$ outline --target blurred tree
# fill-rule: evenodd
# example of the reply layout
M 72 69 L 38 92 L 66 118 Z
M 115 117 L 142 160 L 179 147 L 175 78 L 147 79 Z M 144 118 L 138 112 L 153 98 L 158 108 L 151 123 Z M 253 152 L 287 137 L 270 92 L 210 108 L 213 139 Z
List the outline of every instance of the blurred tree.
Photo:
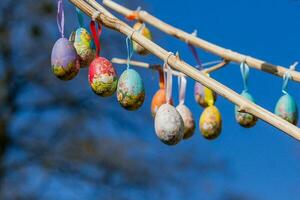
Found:
M 163 155 L 134 134 L 119 136 L 121 132 L 145 132 L 143 125 L 134 123 L 135 119 L 129 119 L 117 113 L 109 98 L 99 104 L 99 98 L 90 91 L 86 78 L 86 69 L 82 70 L 79 76 L 74 80 L 67 82 L 60 81 L 52 75 L 50 67 L 50 54 L 53 45 L 58 36 L 55 19 L 56 11 L 55 1 L 47 0 L 2 0 L 0 7 L 0 96 L 1 103 L 0 118 L 0 180 L 1 186 L 0 195 L 1 199 L 95 199 L 152 199 L 166 197 L 172 198 L 169 193 L 173 191 L 172 186 L 183 189 L 177 193 L 185 194 L 188 182 L 182 182 L 181 176 L 187 171 L 192 174 L 207 176 L 211 173 L 223 173 L 227 171 L 227 163 L 221 160 L 199 160 L 195 156 L 177 153 L 176 158 L 171 158 L 167 155 Z M 109 33 L 103 40 L 103 45 L 106 49 L 107 54 L 118 53 L 122 39 L 117 34 Z M 71 25 L 68 15 L 72 15 L 72 9 L 68 3 L 66 7 L 66 19 Z

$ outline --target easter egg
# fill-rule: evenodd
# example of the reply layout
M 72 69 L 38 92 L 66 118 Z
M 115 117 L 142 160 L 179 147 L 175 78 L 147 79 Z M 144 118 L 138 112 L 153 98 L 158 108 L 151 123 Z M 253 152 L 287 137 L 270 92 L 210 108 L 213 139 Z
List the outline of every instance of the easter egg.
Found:
M 68 39 L 64 38 L 59 38 L 61 39 L 57 40 L 52 50 L 51 59 L 52 70 L 53 72 L 59 79 L 64 80 L 70 80 L 74 78 L 78 73 L 80 68 L 80 63 L 75 49 L 72 44 Z
M 194 90 L 194 94 L 196 102 L 200 105 L 205 108 L 206 107 L 212 105 L 214 105 L 215 102 L 217 97 L 216 93 L 210 89 L 197 82 L 195 84 Z
M 111 96 L 116 90 L 117 86 L 117 77 L 115 69 L 113 67 L 111 62 L 106 59 L 102 57 L 97 57 L 99 58 L 94 59 L 91 64 L 90 64 L 88 77 L 90 86 L 95 93 L 103 97 Z
M 214 139 L 218 137 L 220 135 L 222 127 L 222 122 L 221 115 L 217 108 L 214 106 L 210 106 L 206 108 L 205 108 L 200 118 L 200 130 L 202 135 L 207 139 Z
M 142 23 L 138 22 L 133 26 L 134 31 L 135 30 L 139 30 L 141 31 L 139 32 L 145 37 L 150 40 L 152 40 L 152 35 L 150 31 L 147 27 L 144 27 L 140 30 L 141 26 L 142 26 Z M 145 55 L 149 53 L 146 49 L 137 43 L 133 41 L 133 47 L 134 51 L 141 55 Z
M 176 107 L 176 108 L 179 113 L 181 116 L 183 120 L 184 125 L 183 138 L 183 139 L 187 139 L 191 137 L 194 133 L 195 127 L 195 122 L 192 114 L 190 110 L 186 105 L 182 104 L 181 104 Z
M 166 103 L 167 103 L 166 100 L 166 90 L 162 88 L 158 90 L 155 94 L 152 99 L 151 106 L 151 112 L 153 117 L 155 117 L 156 114 L 160 106 Z M 170 104 L 173 105 L 173 101 L 172 98 Z
M 156 134 L 160 140 L 164 143 L 168 145 L 174 145 L 178 143 L 182 140 L 183 136 L 184 126 L 183 120 L 180 114 L 175 108 L 175 107 L 169 104 L 165 104 L 161 106 L 160 107 L 157 112 L 155 118 L 155 128 Z
M 80 66 L 82 67 L 86 67 L 90 65 L 90 64 L 94 59 L 96 55 L 96 54 L 92 47 L 92 38 L 88 31 L 84 28 L 79 28 L 74 32 L 72 33 L 69 39 L 73 44 L 79 57 L 80 57 Z
M 237 106 L 235 106 L 235 118 L 238 123 L 242 126 L 246 128 L 248 128 L 253 127 L 256 123 L 258 119 L 257 117 L 251 114 L 244 112 L 239 111 L 239 107 Z M 249 100 L 250 101 L 255 103 L 255 102 L 252 96 L 247 92 L 242 92 L 241 96 L 242 96 Z
M 143 82 L 140 76 L 135 70 L 131 69 L 128 69 L 124 71 L 119 79 L 118 85 L 117 88 L 117 98 L 122 107 L 123 107 L 128 110 L 136 110 L 140 107 L 141 107 L 144 101 L 145 95 L 144 87 Z
M 288 94 L 286 94 L 282 96 L 278 101 L 275 108 L 275 114 L 279 116 L 289 122 L 295 125 L 297 124 L 298 120 L 298 110 L 297 105 L 293 97 Z

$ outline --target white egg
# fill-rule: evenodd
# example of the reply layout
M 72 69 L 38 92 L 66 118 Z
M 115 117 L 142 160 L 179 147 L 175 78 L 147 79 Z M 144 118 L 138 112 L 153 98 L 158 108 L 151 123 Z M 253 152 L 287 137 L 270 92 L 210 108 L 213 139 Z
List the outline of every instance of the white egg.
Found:
M 159 109 L 156 114 L 155 119 L 155 128 L 156 134 L 162 142 L 168 145 L 174 145 L 178 143 L 182 140 L 183 136 L 184 128 L 184 123 L 182 118 L 180 114 L 176 109 L 175 107 L 169 104 L 163 104 Z

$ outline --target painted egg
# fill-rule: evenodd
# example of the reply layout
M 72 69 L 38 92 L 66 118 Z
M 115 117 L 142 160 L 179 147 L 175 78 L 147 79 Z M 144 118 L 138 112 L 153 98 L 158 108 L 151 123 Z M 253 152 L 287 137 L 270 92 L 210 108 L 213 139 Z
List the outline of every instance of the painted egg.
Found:
M 214 106 L 210 106 L 206 108 L 205 109 L 200 118 L 200 130 L 203 136 L 207 139 L 213 139 L 217 138 L 220 134 L 222 129 L 222 122 L 221 115 L 218 109 Z
M 112 65 L 112 63 L 106 59 L 102 57 L 97 57 L 99 58 L 94 59 L 92 63 L 90 64 L 88 77 L 90 85 L 93 91 L 97 94 L 103 97 L 111 96 L 116 90 L 117 86 L 117 81 L 118 83 L 116 72 Z
M 78 73 L 80 68 L 80 63 L 75 49 L 72 44 L 68 39 L 64 38 L 59 38 L 61 39 L 57 40 L 52 50 L 51 59 L 52 70 L 53 72 L 59 79 L 64 80 L 70 80 L 74 78 Z
M 258 119 L 257 117 L 251 114 L 244 112 L 240 112 L 238 106 L 235 106 L 235 118 L 238 123 L 242 126 L 246 128 L 248 128 L 253 127 L 256 123 Z M 241 96 L 242 96 L 249 100 L 250 101 L 255 103 L 254 99 L 253 99 L 252 95 L 247 92 L 242 92 Z
M 298 110 L 297 105 L 293 97 L 288 94 L 286 94 L 282 96 L 278 101 L 275 108 L 275 114 L 279 116 L 289 122 L 295 125 L 297 124 L 298 120 Z
M 204 108 L 214 104 L 216 100 L 217 96 L 215 92 L 208 88 L 197 82 L 195 84 L 194 90 L 194 94 L 196 102 Z
M 156 115 L 155 120 L 155 128 L 156 134 L 162 142 L 168 145 L 174 145 L 180 142 L 183 138 L 184 124 L 183 120 L 180 114 L 175 108 L 175 107 L 169 104 L 163 104 L 159 109 Z
M 131 69 L 128 69 L 124 71 L 119 79 L 118 85 L 117 88 L 117 98 L 122 107 L 123 107 L 128 110 L 136 110 L 140 107 L 141 107 L 144 101 L 145 95 L 144 87 L 143 82 L 140 76 L 135 70 Z
M 139 30 L 141 31 L 140 33 L 145 37 L 150 40 L 152 40 L 152 35 L 150 31 L 147 27 L 142 28 L 142 30 L 140 30 L 140 29 L 142 25 L 142 23 L 138 22 L 133 26 L 134 31 L 135 30 Z M 137 43 L 133 41 L 133 47 L 134 51 L 141 55 L 145 55 L 149 53 L 146 49 Z
M 191 137 L 194 133 L 195 127 L 195 122 L 192 114 L 190 110 L 186 105 L 182 104 L 181 104 L 176 107 L 176 108 L 179 113 L 181 116 L 183 120 L 184 125 L 183 138 L 183 139 L 187 139 Z
M 72 33 L 69 39 L 73 44 L 79 57 L 80 57 L 80 65 L 81 67 L 85 67 L 89 66 L 91 62 L 95 59 L 96 54 L 92 47 L 92 38 L 88 31 L 84 28 L 79 28 L 74 32 Z
M 153 117 L 155 117 L 156 114 L 160 106 L 166 103 L 167 103 L 166 100 L 166 93 L 165 89 L 162 89 L 162 88 L 158 90 L 155 94 L 152 99 L 151 106 L 151 112 Z M 170 104 L 173 105 L 173 101 L 172 98 Z

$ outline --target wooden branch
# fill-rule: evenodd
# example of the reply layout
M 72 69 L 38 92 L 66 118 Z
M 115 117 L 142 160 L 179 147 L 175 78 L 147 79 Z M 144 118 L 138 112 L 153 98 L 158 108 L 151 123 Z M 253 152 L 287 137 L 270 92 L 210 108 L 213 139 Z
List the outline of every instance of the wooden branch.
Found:
M 170 53 L 151 41 L 146 38 L 126 24 L 116 18 L 112 18 L 104 14 L 105 10 L 101 5 L 97 5 L 97 10 L 82 0 L 68 0 L 85 13 L 90 17 L 97 11 L 102 13 L 95 19 L 100 23 L 107 27 L 115 30 L 123 34 L 132 38 L 132 40 L 143 46 L 145 48 L 150 52 L 162 60 L 167 62 L 172 68 L 181 72 L 209 88 L 238 106 L 243 108 L 249 113 L 254 115 L 286 133 L 288 135 L 300 141 L 300 129 L 290 123 L 270 112 L 252 102 L 241 96 L 235 92 L 213 79 L 205 75 L 198 70 L 184 62 L 177 59 L 176 56 L 170 54 Z
M 133 66 L 146 68 L 154 70 L 158 70 L 160 67 L 160 70 L 162 66 L 158 64 L 151 64 L 143 62 L 137 61 L 135 61 L 131 60 L 129 64 Z M 201 70 L 201 72 L 206 73 L 210 73 L 219 69 L 225 66 L 230 62 L 227 61 L 223 61 L 213 66 L 212 67 Z M 114 58 L 111 61 L 112 63 L 124 65 L 125 64 L 127 64 L 127 60 L 126 59 Z M 172 74 L 175 76 L 179 76 L 183 74 L 177 71 L 172 70 Z M 207 66 L 209 64 L 217 62 L 215 61 L 212 62 L 204 63 L 203 66 Z
M 201 70 L 201 72 L 209 74 L 224 67 L 231 62 L 224 60 L 218 64 L 208 68 Z
M 239 63 L 246 62 L 249 66 L 262 71 L 282 77 L 285 73 L 290 70 L 281 66 L 271 64 L 261 60 L 226 49 L 204 40 L 195 36 L 195 35 L 187 33 L 164 22 L 143 10 L 137 12 L 133 10 L 128 9 L 116 3 L 111 0 L 103 0 L 103 4 L 108 7 L 117 12 L 125 16 L 128 16 L 135 12 L 136 12 L 137 20 L 145 22 L 172 36 L 173 36 L 183 41 L 194 45 L 206 51 L 221 57 L 226 60 Z M 290 71 L 291 76 L 294 81 L 300 82 L 300 73 L 295 71 Z
M 146 68 L 147 69 L 151 69 L 157 71 L 160 69 L 162 69 L 162 66 L 158 64 L 154 65 L 148 63 L 137 61 L 130 60 L 130 65 L 138 67 Z M 127 64 L 127 60 L 125 59 L 113 58 L 111 61 L 112 63 L 124 65 Z M 172 69 L 172 74 L 175 76 L 179 76 L 183 75 L 186 76 L 180 72 L 173 70 Z

